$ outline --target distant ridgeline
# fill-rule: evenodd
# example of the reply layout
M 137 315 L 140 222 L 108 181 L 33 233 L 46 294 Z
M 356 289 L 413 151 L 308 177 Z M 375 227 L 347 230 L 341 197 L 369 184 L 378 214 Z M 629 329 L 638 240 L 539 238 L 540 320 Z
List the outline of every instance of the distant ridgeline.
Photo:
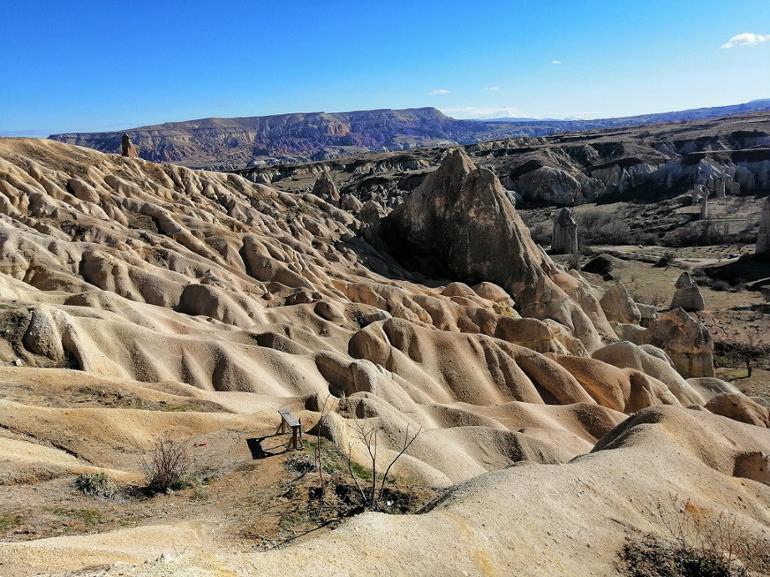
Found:
M 467 144 L 518 137 L 538 137 L 559 133 L 636 126 L 643 124 L 700 120 L 770 110 L 770 99 L 737 105 L 621 118 L 585 120 L 549 120 L 525 119 L 461 120 L 450 118 L 434 108 L 394 110 L 389 109 L 335 113 L 299 113 L 257 117 L 231 118 L 211 118 L 140 127 L 117 132 L 53 134 L 52 139 L 112 153 L 120 152 L 122 135 L 126 132 L 138 149 L 140 157 L 148 160 L 219 169 L 231 169 L 264 164 L 292 163 L 331 159 L 374 151 L 410 149 L 416 147 Z
M 765 196 L 770 194 L 770 111 L 694 121 L 661 123 L 580 133 L 560 133 L 549 136 L 509 138 L 466 145 L 465 150 L 477 164 L 493 171 L 521 208 L 544 206 L 571 206 L 593 202 L 604 203 L 620 201 L 653 202 L 680 197 L 682 203 L 698 204 L 704 193 L 713 198 L 744 196 Z M 342 195 L 351 195 L 363 203 L 373 199 L 382 206 L 394 206 L 439 165 L 447 151 L 440 148 L 423 148 L 406 151 L 370 152 L 350 157 L 303 163 L 251 167 L 237 171 L 250 180 L 292 192 L 310 192 L 317 175 L 327 170 Z

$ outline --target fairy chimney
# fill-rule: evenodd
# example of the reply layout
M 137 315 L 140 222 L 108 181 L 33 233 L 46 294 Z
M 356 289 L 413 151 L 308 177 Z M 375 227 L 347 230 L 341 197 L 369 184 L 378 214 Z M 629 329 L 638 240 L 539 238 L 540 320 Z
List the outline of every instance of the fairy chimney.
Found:
M 578 253 L 578 237 L 577 224 L 573 217 L 570 208 L 562 208 L 557 214 L 554 220 L 551 252 L 555 254 L 574 254 Z
M 128 134 L 124 133 L 122 136 L 122 156 L 133 158 L 138 158 L 138 154 L 137 150 L 135 146 L 132 142 Z

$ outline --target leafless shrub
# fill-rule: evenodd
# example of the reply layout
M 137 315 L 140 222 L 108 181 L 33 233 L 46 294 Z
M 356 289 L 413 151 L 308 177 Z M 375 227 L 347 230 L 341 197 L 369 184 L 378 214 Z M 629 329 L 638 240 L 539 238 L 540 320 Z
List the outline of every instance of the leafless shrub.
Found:
M 355 420 L 352 425 L 355 433 L 366 449 L 371 463 L 371 471 L 369 480 L 369 486 L 366 490 L 361 484 L 354 470 L 356 466 L 352 458 L 352 449 L 349 444 L 346 459 L 349 473 L 353 480 L 366 506 L 374 511 L 378 509 L 380 500 L 384 493 L 391 469 L 394 465 L 409 448 L 421 433 L 421 426 L 414 434 L 410 434 L 408 425 L 401 446 L 396 450 L 396 454 L 389 462 L 385 469 L 378 488 L 377 458 L 379 429 L 377 423 L 368 423 L 364 420 Z
M 176 440 L 164 434 L 155 443 L 148 457 L 145 458 L 144 467 L 147 482 L 146 489 L 150 493 L 154 494 L 182 488 L 190 472 L 192 463 L 188 451 L 187 443 Z
M 532 225 L 530 228 L 530 234 L 535 242 L 544 246 L 550 244 L 552 240 L 553 230 L 553 223 L 549 221 L 542 221 Z
M 605 244 L 616 245 L 631 243 L 631 230 L 628 224 L 622 220 L 615 214 L 593 209 L 576 212 L 575 217 L 578 224 L 578 228 L 581 244 Z
M 755 572 L 765 574 L 770 566 L 770 543 L 765 539 L 758 539 L 741 524 L 737 516 L 723 512 L 715 517 L 706 515 L 688 499 L 684 501 L 674 495 L 667 501 L 657 501 L 656 513 L 667 534 L 667 540 L 660 540 L 652 536 L 636 541 L 628 541 L 620 556 L 625 566 L 624 573 L 631 577 L 747 577 Z
M 295 454 L 286 459 L 284 463 L 284 468 L 301 476 L 303 476 L 309 472 L 313 471 L 315 468 L 314 462 L 305 454 Z
M 651 299 L 651 300 L 650 304 L 655 305 L 653 306 L 659 307 L 663 305 L 666 301 L 665 297 L 663 295 L 659 294 L 655 294 Z
M 327 418 L 333 406 L 331 394 L 327 394 L 320 412 L 321 414 L 317 426 L 317 442 L 314 449 L 314 465 L 318 473 L 318 478 L 321 495 L 323 495 L 324 481 L 324 469 L 322 460 L 323 452 L 322 443 L 324 430 L 327 424 Z
M 747 372 L 747 378 L 751 378 L 753 373 L 753 357 L 756 353 L 759 344 L 761 340 L 759 329 L 754 326 L 744 328 L 747 345 L 744 350 L 744 360 Z
M 676 253 L 672 251 L 668 251 L 652 266 L 659 268 L 667 268 L 673 264 L 676 258 Z
M 731 231 L 727 225 L 721 225 L 712 221 L 700 221 L 675 228 L 665 233 L 661 240 L 663 245 L 677 247 L 718 245 L 741 244 L 749 244 L 756 241 L 756 234 L 748 231 Z

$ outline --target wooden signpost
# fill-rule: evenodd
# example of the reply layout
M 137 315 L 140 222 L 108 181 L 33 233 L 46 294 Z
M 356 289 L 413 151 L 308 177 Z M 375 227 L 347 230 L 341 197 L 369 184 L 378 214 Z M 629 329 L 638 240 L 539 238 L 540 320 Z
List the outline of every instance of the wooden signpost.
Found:
M 291 429 L 291 438 L 288 446 L 291 449 L 298 449 L 302 448 L 302 438 L 301 421 L 287 409 L 279 409 L 279 413 L 281 417 L 281 422 L 278 433 L 282 434 L 287 433 L 287 427 Z

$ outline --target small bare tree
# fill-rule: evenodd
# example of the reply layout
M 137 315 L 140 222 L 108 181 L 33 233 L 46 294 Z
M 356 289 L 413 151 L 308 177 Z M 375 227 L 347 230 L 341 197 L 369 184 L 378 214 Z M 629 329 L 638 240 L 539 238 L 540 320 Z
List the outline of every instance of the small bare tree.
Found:
M 155 443 L 148 457 L 145 457 L 144 466 L 147 482 L 146 489 L 152 493 L 158 493 L 181 487 L 191 468 L 191 461 L 188 451 L 187 443 L 176 440 L 165 434 L 155 441 Z
M 755 327 L 747 327 L 746 331 L 747 345 L 744 354 L 744 359 L 746 366 L 747 374 L 747 378 L 751 377 L 753 373 L 753 355 L 759 343 L 759 338 L 758 329 Z
M 323 432 L 326 425 L 326 421 L 333 405 L 330 401 L 332 396 L 328 393 L 320 410 L 321 414 L 317 426 L 317 442 L 314 451 L 314 463 L 318 473 L 319 485 L 322 497 L 323 495 L 324 481 L 324 477 L 322 457 L 323 450 L 322 448 Z
M 367 493 L 361 485 L 353 470 L 352 448 L 349 443 L 346 458 L 349 472 L 366 506 L 374 510 L 378 508 L 380 499 L 383 495 L 388 479 L 392 467 L 407 451 L 420 434 L 422 429 L 420 426 L 414 434 L 410 434 L 410 427 L 407 426 L 402 443 L 395 455 L 389 462 L 384 471 L 379 488 L 377 486 L 377 460 L 379 427 L 377 423 L 369 424 L 364 420 L 355 420 L 352 425 L 355 433 L 366 449 L 371 463 L 371 475 L 370 486 Z
M 567 262 L 567 266 L 568 270 L 579 270 L 580 264 L 580 255 L 577 250 L 570 254 Z

